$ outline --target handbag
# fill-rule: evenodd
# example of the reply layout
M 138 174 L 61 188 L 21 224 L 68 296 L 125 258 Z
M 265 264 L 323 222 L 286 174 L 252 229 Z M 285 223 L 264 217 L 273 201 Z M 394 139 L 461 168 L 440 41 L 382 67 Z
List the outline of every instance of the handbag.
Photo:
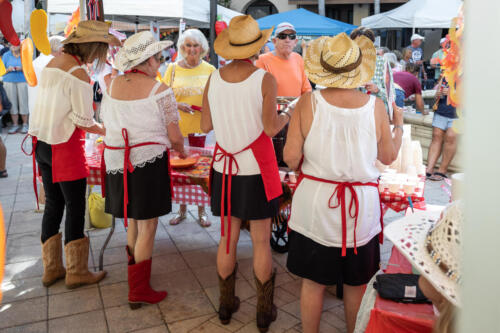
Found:
M 93 192 L 89 195 L 88 199 L 88 203 L 90 219 L 91 224 L 96 228 L 109 228 L 112 223 L 112 215 L 105 213 L 105 198 L 102 197 L 101 194 Z
M 421 275 L 411 274 L 380 274 L 376 276 L 376 280 L 372 286 L 377 290 L 380 297 L 402 303 L 431 303 L 422 292 L 418 285 L 418 280 Z

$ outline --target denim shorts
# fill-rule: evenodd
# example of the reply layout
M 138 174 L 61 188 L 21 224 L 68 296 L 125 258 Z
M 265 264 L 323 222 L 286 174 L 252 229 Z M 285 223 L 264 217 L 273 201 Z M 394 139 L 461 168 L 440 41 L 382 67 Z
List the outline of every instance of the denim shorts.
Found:
M 453 123 L 453 118 L 446 117 L 436 113 L 434 113 L 434 115 L 432 125 L 434 127 L 436 127 L 444 131 L 448 130 L 447 129 L 452 127 Z

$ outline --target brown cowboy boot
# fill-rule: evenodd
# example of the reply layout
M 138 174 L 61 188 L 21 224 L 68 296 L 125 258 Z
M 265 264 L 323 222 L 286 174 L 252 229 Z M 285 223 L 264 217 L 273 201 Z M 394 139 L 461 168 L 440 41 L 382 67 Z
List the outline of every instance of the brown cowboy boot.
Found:
M 73 289 L 83 285 L 96 283 L 103 279 L 106 275 L 106 271 L 102 271 L 97 273 L 93 273 L 88 270 L 89 238 L 85 237 L 70 242 L 65 245 L 66 263 L 67 266 L 66 271 L 66 277 L 65 282 L 68 289 Z
M 58 233 L 45 241 L 42 245 L 42 253 L 43 267 L 44 269 L 42 278 L 42 282 L 45 287 L 48 287 L 54 283 L 58 280 L 64 278 L 66 274 L 66 271 L 63 265 L 62 254 L 62 234 Z
M 236 263 L 235 267 L 232 273 L 225 279 L 218 275 L 219 279 L 220 299 L 219 314 L 219 318 L 222 324 L 225 325 L 229 324 L 233 313 L 237 312 L 239 308 L 240 303 L 240 299 L 235 295 L 235 287 L 236 275 L 238 264 Z
M 267 332 L 271 323 L 276 320 L 277 316 L 277 307 L 273 304 L 274 290 L 275 278 L 276 274 L 276 270 L 275 268 L 269 280 L 263 284 L 259 280 L 254 272 L 254 274 L 257 290 L 257 326 L 260 332 L 263 333 Z

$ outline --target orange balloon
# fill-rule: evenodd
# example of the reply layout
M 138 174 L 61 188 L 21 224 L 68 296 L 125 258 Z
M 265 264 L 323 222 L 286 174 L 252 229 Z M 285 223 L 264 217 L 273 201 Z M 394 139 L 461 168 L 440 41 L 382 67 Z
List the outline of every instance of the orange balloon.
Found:
M 37 85 L 37 80 L 33 65 L 33 56 L 34 48 L 32 40 L 29 38 L 25 38 L 21 43 L 21 57 L 22 69 L 26 80 L 29 86 L 33 87 Z
M 1 285 L 4 275 L 5 253 L 6 245 L 5 230 L 3 212 L 1 204 L 0 205 L 0 285 Z M 2 297 L 1 288 L 0 289 L 0 305 L 1 303 Z

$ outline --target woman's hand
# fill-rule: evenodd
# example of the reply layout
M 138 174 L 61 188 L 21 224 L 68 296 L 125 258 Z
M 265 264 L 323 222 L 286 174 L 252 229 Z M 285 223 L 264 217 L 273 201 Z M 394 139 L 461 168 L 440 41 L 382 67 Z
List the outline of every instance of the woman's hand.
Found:
M 178 103 L 178 109 L 184 112 L 191 114 L 191 115 L 194 114 L 194 111 L 189 104 L 185 103 Z
M 371 82 L 365 85 L 365 89 L 370 92 L 374 94 L 377 94 L 379 92 L 379 88 L 378 87 L 375 83 Z

